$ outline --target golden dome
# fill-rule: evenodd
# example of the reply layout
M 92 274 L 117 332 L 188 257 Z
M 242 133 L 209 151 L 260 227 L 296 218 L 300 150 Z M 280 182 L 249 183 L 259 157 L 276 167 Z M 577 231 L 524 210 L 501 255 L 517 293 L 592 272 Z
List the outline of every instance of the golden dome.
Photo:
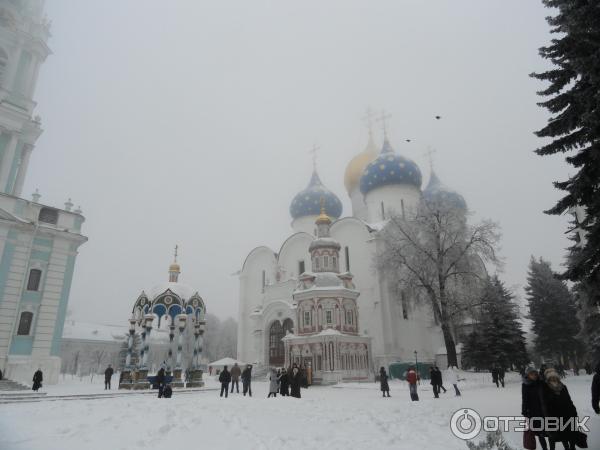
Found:
M 364 151 L 354 157 L 348 164 L 345 171 L 344 182 L 346 189 L 349 194 L 360 184 L 360 180 L 365 169 L 368 164 L 375 160 L 378 155 L 377 149 L 373 141 L 371 132 L 369 134 L 369 141 Z
M 176 263 L 174 263 L 169 266 L 169 272 L 180 272 L 180 265 Z

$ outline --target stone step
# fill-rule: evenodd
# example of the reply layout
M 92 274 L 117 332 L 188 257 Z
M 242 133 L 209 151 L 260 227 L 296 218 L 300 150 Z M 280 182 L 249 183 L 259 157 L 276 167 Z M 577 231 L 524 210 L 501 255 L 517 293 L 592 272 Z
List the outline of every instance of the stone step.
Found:
M 0 381 L 0 392 L 5 391 L 24 390 L 28 390 L 31 388 L 23 384 L 7 379 L 3 379 L 1 380 Z

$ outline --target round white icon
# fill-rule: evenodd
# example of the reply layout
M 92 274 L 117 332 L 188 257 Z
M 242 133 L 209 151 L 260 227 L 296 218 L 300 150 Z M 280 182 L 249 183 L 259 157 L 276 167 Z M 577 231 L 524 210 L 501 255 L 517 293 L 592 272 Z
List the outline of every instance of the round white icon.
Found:
M 475 411 L 473 409 L 465 408 L 456 411 L 451 418 L 450 425 L 452 433 L 457 437 L 463 440 L 469 440 L 474 438 L 480 433 L 482 426 L 482 421 L 480 415 Z

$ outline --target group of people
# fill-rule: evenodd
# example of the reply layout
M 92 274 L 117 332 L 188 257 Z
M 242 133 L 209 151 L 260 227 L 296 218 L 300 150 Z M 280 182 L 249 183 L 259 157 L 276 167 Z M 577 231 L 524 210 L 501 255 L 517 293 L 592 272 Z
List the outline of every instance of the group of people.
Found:
M 539 370 L 532 366 L 526 369 L 522 387 L 522 409 L 521 414 L 529 420 L 531 432 L 539 441 L 542 450 L 554 450 L 556 442 L 561 442 L 566 450 L 575 450 L 576 445 L 582 447 L 585 443 L 585 434 L 572 427 L 559 428 L 555 431 L 543 430 L 546 417 L 561 419 L 563 424 L 579 416 L 566 386 L 561 380 L 561 375 L 554 367 L 546 368 L 542 365 Z M 599 401 L 600 397 L 600 363 L 592 381 L 592 405 L 595 412 L 600 415 Z M 525 448 L 535 448 L 535 440 L 532 441 Z
M 301 398 L 301 387 L 303 384 L 303 377 L 300 369 L 295 363 L 290 370 L 286 370 L 286 368 L 279 369 L 271 368 L 269 376 L 269 392 L 267 398 L 272 397 L 276 397 L 278 392 L 283 396 L 291 396 L 297 398 Z
M 221 384 L 220 396 L 223 397 L 223 394 L 227 399 L 229 391 L 229 385 L 231 382 L 231 394 L 234 390 L 234 385 L 236 388 L 236 393 L 239 393 L 239 381 L 241 377 L 244 397 L 247 393 L 251 398 L 252 394 L 251 386 L 252 370 L 252 365 L 248 364 L 246 368 L 242 371 L 236 362 L 229 372 L 227 365 L 225 366 L 219 375 L 219 381 Z
M 504 388 L 505 386 L 505 370 L 503 367 L 499 366 L 495 366 L 491 369 L 492 381 L 499 389 L 500 385 Z
M 269 373 L 269 392 L 267 397 L 276 397 L 278 393 L 283 396 L 301 397 L 300 389 L 303 384 L 304 379 L 298 366 L 295 364 L 287 370 L 284 368 L 279 370 L 272 368 Z M 243 389 L 243 395 L 252 396 L 251 384 L 252 378 L 252 365 L 249 364 L 243 371 L 236 362 L 230 371 L 226 365 L 220 373 L 218 379 L 221 384 L 220 397 L 228 397 L 229 391 L 229 386 L 231 383 L 231 393 L 234 393 L 234 388 L 239 395 L 239 381 L 241 378 Z
M 434 397 L 439 399 L 439 393 L 443 390 L 445 394 L 447 391 L 443 384 L 443 378 L 441 370 L 436 366 L 429 367 L 430 383 L 433 388 Z M 406 373 L 406 380 L 409 386 L 410 397 L 412 401 L 418 401 L 419 399 L 417 387 L 420 377 L 415 368 L 411 366 L 408 369 Z M 379 372 L 380 388 L 384 397 L 390 397 L 390 390 L 388 381 L 389 377 L 384 367 L 381 367 Z M 446 372 L 447 381 L 454 386 L 456 396 L 461 396 L 460 390 L 458 388 L 458 378 L 456 373 L 452 367 L 449 367 Z

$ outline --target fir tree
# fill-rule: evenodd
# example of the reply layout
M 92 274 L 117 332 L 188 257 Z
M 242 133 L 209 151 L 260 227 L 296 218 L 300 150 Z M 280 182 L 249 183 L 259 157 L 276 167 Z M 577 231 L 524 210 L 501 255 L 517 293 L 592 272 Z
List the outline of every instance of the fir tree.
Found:
M 570 261 L 567 269 L 563 276 L 573 281 L 585 280 L 593 286 L 599 287 L 600 265 L 600 179 L 600 80 L 600 3 L 594 0 L 542 0 L 546 6 L 557 10 L 556 16 L 546 18 L 556 36 L 548 46 L 540 48 L 540 55 L 553 63 L 555 67 L 544 72 L 531 74 L 537 79 L 549 82 L 549 86 L 538 93 L 548 99 L 538 104 L 553 114 L 547 125 L 536 133 L 539 137 L 553 139 L 536 151 L 540 155 L 552 155 L 558 153 L 574 153 L 565 159 L 578 170 L 569 180 L 554 183 L 555 187 L 567 193 L 548 213 L 558 215 L 578 205 L 585 209 L 586 219 L 578 225 L 587 233 L 587 241 L 582 243 L 581 250 Z
M 539 261 L 532 257 L 529 268 L 528 279 L 528 284 L 525 288 L 527 295 L 530 317 L 533 323 L 533 330 L 535 334 L 535 348 L 542 356 L 550 358 L 566 363 L 567 359 L 573 357 L 581 347 L 576 337 L 580 330 L 574 298 L 565 283 L 554 274 L 549 263 L 540 258 Z
M 528 360 L 525 345 L 525 340 L 518 314 L 518 307 L 515 303 L 513 296 L 505 287 L 498 277 L 494 276 L 488 283 L 484 292 L 479 313 L 479 322 L 475 331 L 468 337 L 463 350 L 463 360 L 466 365 L 480 369 L 486 369 L 496 365 L 507 368 L 513 366 L 524 366 Z

